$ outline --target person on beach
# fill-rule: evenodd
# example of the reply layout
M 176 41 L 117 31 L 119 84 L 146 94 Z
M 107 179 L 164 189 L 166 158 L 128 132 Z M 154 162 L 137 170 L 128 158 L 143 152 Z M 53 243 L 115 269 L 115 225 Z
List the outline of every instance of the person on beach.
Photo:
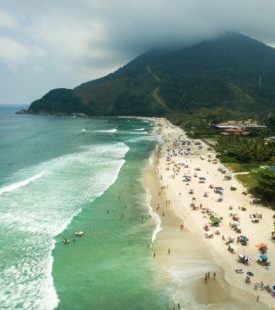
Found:
M 154 259 L 156 257 L 156 253 L 154 251 L 153 255 Z
M 184 228 L 184 224 L 181 224 L 180 226 L 180 230 L 183 230 Z
M 214 272 L 213 274 L 213 278 L 215 281 L 216 277 L 216 272 Z
M 168 252 L 168 254 L 169 256 L 171 251 L 169 247 Z
M 260 298 L 259 294 L 256 299 L 256 302 L 259 303 Z
M 260 284 L 260 289 L 263 290 L 264 283 L 261 281 Z
M 206 284 L 207 284 L 208 279 L 207 274 L 206 272 L 205 275 L 204 279 Z

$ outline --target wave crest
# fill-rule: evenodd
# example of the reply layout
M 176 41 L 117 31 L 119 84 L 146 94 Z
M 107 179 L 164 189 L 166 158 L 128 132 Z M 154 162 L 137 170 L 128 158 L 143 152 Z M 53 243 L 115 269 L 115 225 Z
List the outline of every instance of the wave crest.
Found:
M 19 182 L 11 184 L 7 186 L 0 189 L 0 195 L 4 194 L 5 193 L 11 192 L 15 190 L 19 189 L 26 186 L 31 183 L 41 178 L 44 174 L 44 172 L 41 172 L 31 177 Z

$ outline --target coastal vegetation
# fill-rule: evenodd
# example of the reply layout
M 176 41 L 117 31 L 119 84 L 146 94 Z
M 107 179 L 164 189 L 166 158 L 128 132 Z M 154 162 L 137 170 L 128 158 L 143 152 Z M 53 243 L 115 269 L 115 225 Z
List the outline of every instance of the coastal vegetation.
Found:
M 157 116 L 184 115 L 185 120 L 190 115 L 193 123 L 189 122 L 188 126 L 194 126 L 193 122 L 205 123 L 219 121 L 226 118 L 236 119 L 251 118 L 264 118 L 275 109 L 274 104 L 275 91 L 273 86 L 275 82 L 275 50 L 255 40 L 240 34 L 230 33 L 217 38 L 204 41 L 190 46 L 162 48 L 154 49 L 141 55 L 118 70 L 102 78 L 84 83 L 71 90 L 63 89 L 57 89 L 50 92 L 30 105 L 28 113 L 83 113 L 93 116 L 111 116 L 122 115 Z
M 223 163 L 228 164 L 233 171 L 242 172 L 247 171 L 247 174 L 243 174 L 237 175 L 237 178 L 246 185 L 253 194 L 261 198 L 263 202 L 268 203 L 275 208 L 275 143 L 266 143 L 264 137 L 260 136 L 254 137 L 225 136 L 220 136 L 217 140 L 215 148 L 220 154 L 220 159 Z

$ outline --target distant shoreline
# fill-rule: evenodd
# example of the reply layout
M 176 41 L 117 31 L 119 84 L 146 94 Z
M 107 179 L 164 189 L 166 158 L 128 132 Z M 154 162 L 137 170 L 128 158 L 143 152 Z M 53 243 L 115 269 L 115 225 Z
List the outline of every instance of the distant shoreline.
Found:
M 150 120 L 154 120 L 154 121 L 160 117 L 149 116 L 145 116 L 125 115 L 116 115 L 118 116 L 112 115 L 90 115 L 83 113 L 62 113 L 58 112 L 54 113 L 42 112 L 37 113 L 31 112 L 26 109 L 21 109 L 23 110 L 16 111 L 15 114 L 24 115 L 44 116 L 51 117 L 49 116 L 58 117 L 76 117 L 81 118 L 100 119 L 104 118 L 117 119 L 115 118 L 124 119 L 142 119 L 150 121 Z

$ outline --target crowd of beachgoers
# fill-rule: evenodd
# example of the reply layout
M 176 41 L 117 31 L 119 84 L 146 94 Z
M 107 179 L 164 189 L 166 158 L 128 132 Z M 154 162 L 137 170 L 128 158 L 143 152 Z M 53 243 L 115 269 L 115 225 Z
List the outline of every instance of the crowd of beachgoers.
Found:
M 187 230 L 203 238 L 205 246 L 211 253 L 215 260 L 225 273 L 225 279 L 231 285 L 245 290 L 253 294 L 256 303 L 271 307 L 275 305 L 275 276 L 273 270 L 275 259 L 274 242 L 272 238 L 274 212 L 266 207 L 261 206 L 259 202 L 247 192 L 243 185 L 238 182 L 233 173 L 223 166 L 212 147 L 200 140 L 189 139 L 182 130 L 164 119 L 159 122 L 162 137 L 164 141 L 159 149 L 157 157 L 158 163 L 157 172 L 160 182 L 160 186 L 158 194 L 165 202 L 163 206 L 158 204 L 156 208 L 159 214 L 164 216 L 166 208 L 172 208 L 177 215 L 183 220 L 178 229 L 183 232 Z M 217 278 L 208 274 L 202 274 L 202 281 L 207 285 L 209 279 Z M 173 246 L 167 250 L 169 255 L 173 254 Z

